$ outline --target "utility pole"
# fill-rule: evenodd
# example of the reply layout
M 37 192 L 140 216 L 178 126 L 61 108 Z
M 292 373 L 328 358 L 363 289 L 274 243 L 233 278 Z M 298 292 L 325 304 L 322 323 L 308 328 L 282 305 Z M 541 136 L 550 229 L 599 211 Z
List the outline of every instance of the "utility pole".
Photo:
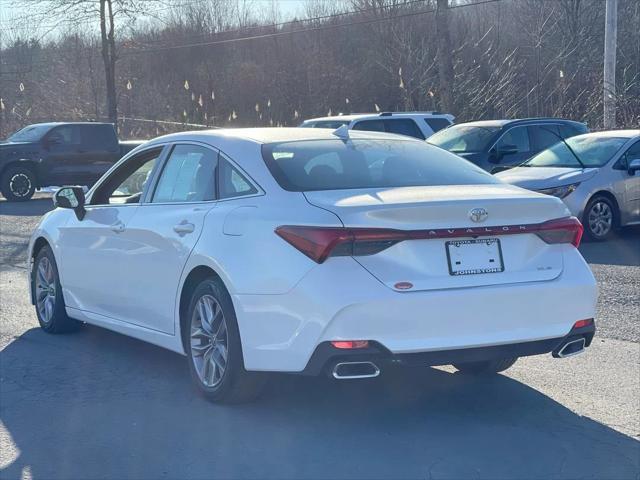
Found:
M 437 46 L 437 57 L 439 81 L 439 100 L 440 109 L 447 113 L 452 113 L 453 109 L 453 92 L 454 74 L 450 36 L 449 29 L 449 0 L 437 0 L 436 7 L 436 24 Z
M 604 95 L 603 99 L 604 111 L 604 129 L 611 129 L 616 127 L 616 107 L 615 86 L 616 64 L 617 28 L 617 8 L 618 0 L 606 0 L 605 25 L 604 64 Z

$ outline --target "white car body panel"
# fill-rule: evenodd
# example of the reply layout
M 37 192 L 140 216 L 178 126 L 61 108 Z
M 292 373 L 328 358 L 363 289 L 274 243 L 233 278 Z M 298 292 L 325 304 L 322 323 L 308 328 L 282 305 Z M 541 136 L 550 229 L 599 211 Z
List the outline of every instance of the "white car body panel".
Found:
M 288 192 L 279 187 L 261 157 L 262 142 L 328 137 L 325 129 L 264 129 L 200 132 L 169 135 L 153 141 L 131 152 L 113 168 L 147 147 L 175 142 L 196 142 L 218 149 L 238 166 L 260 191 L 255 195 L 200 203 L 88 206 L 85 220 L 79 221 L 71 210 L 58 209 L 43 218 L 29 244 L 30 259 L 37 239 L 45 239 L 51 246 L 58 264 L 68 314 L 74 318 L 103 327 L 182 353 L 180 303 L 183 287 L 190 273 L 204 266 L 214 271 L 226 286 L 235 307 L 246 369 L 301 372 L 320 342 L 343 339 L 367 339 L 377 341 L 395 354 L 522 342 L 565 336 L 577 320 L 594 317 L 597 292 L 594 278 L 579 252 L 571 244 L 548 245 L 533 234 L 503 236 L 505 273 L 450 277 L 443 272 L 443 240 L 406 241 L 375 255 L 363 257 L 333 257 L 319 265 L 274 233 L 279 225 L 340 226 L 368 226 L 403 229 L 468 227 L 468 210 L 479 205 L 491 211 L 486 225 L 537 223 L 569 215 L 561 201 L 507 185 L 456 187 L 408 187 L 384 191 Z M 407 278 L 416 284 L 416 291 L 399 292 L 392 285 Z M 353 138 L 397 138 L 386 134 L 353 131 Z M 181 236 L 172 229 L 185 221 L 194 225 L 193 232 Z M 121 221 L 125 230 L 116 234 L 110 227 Z M 89 201 L 100 182 L 88 193 Z

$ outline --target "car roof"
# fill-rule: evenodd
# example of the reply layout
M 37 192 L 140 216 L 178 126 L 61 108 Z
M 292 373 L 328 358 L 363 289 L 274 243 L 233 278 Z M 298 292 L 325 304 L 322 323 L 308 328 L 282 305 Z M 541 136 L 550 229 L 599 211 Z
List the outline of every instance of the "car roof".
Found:
M 613 130 L 592 132 L 584 134 L 577 136 L 581 138 L 585 137 L 592 138 L 623 138 L 630 139 L 636 137 L 640 137 L 640 129 L 622 129 L 620 130 Z
M 48 127 L 52 127 L 66 125 L 108 125 L 113 126 L 113 124 L 105 122 L 96 122 L 87 121 L 83 122 L 44 122 L 31 124 L 27 125 L 23 128 L 38 126 Z
M 504 119 L 488 120 L 459 123 L 457 125 L 484 127 L 498 127 L 500 128 L 509 125 L 525 125 L 533 123 L 567 123 L 584 125 L 582 123 L 572 120 L 557 118 L 526 118 L 522 119 Z
M 266 144 L 293 141 L 316 140 L 335 140 L 340 138 L 333 134 L 334 129 L 316 128 L 280 127 L 267 127 L 263 128 L 238 128 L 206 130 L 175 133 L 152 139 L 148 144 L 163 143 L 168 141 L 191 140 L 210 141 L 216 139 L 226 140 L 237 139 L 259 144 Z M 382 132 L 348 130 L 348 137 L 354 139 L 399 139 L 411 141 L 421 141 L 413 138 Z
M 394 112 L 372 113 L 359 113 L 312 118 L 304 121 L 303 123 L 321 121 L 339 121 L 350 122 L 354 120 L 369 119 L 376 119 L 381 118 L 381 119 L 409 117 L 414 117 L 416 116 L 453 119 L 452 115 L 440 112 L 425 111 L 423 112 L 417 111 L 415 112 Z

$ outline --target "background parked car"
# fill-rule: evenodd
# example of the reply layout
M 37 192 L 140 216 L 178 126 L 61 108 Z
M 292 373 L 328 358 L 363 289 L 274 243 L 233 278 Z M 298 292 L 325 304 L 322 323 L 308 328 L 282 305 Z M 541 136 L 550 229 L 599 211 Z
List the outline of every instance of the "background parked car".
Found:
M 586 235 L 595 240 L 605 240 L 615 227 L 640 223 L 640 139 L 640 130 L 621 130 L 585 134 L 557 143 L 550 148 L 541 152 L 520 166 L 497 174 L 497 177 L 506 182 L 561 198 L 575 216 L 582 219 Z
M 13 134 L 5 141 L 0 143 L 0 192 L 9 201 L 22 201 L 30 199 L 37 188 L 49 186 L 70 184 L 91 185 L 96 181 L 122 156 L 143 142 L 139 141 L 119 142 L 113 125 L 108 123 L 84 122 L 86 123 L 43 123 L 30 125 Z
M 327 128 L 336 129 L 347 124 L 349 129 L 369 131 L 375 131 L 399 134 L 421 139 L 425 139 L 437 132 L 450 126 L 456 118 L 452 115 L 435 112 L 382 112 L 384 113 L 342 115 L 318 118 L 306 120 L 299 126 L 305 128 Z
M 531 118 L 516 120 L 499 120 L 481 121 L 457 124 L 439 132 L 429 138 L 427 142 L 457 154 L 488 171 L 492 171 L 498 166 L 516 166 L 537 153 L 554 144 L 560 139 L 565 138 L 588 132 L 586 124 L 568 120 L 552 118 Z

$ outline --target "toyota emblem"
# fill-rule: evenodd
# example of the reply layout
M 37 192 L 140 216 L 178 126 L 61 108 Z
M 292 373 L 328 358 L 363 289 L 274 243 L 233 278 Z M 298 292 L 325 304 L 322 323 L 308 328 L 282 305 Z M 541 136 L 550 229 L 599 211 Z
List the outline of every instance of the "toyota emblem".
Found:
M 486 220 L 488 216 L 488 213 L 486 209 L 482 208 L 473 208 L 469 213 L 469 217 L 472 221 L 477 223 L 482 222 Z

